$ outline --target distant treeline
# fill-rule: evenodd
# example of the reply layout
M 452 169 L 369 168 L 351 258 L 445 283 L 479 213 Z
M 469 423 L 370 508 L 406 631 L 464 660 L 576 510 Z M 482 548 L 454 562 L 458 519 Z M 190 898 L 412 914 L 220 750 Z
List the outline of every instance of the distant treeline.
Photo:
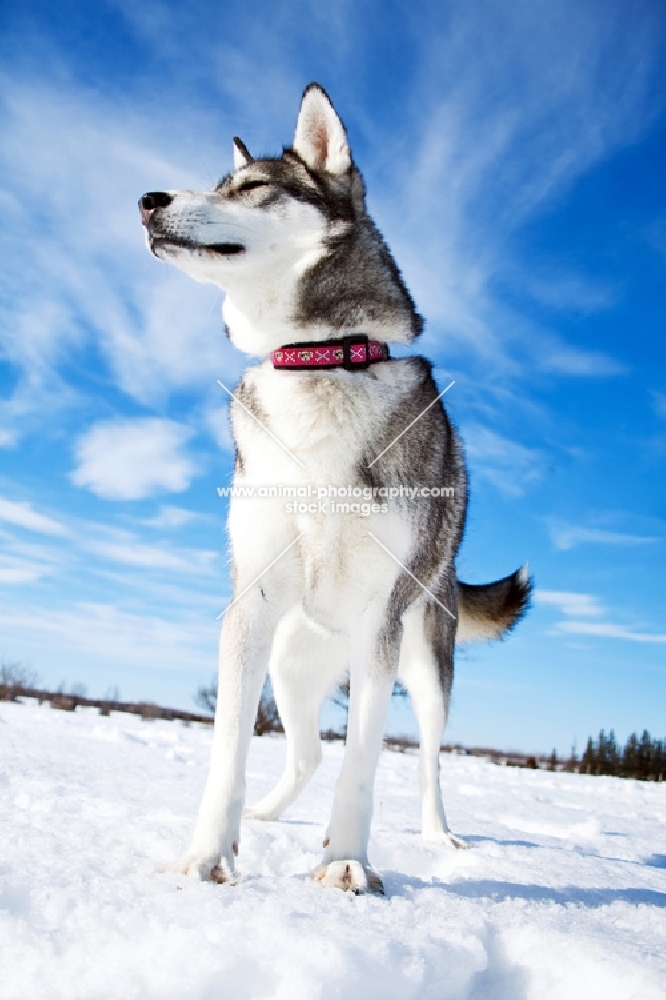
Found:
M 465 747 L 460 744 L 442 746 L 442 752 L 479 757 L 505 766 L 596 775 L 608 775 L 647 781 L 663 781 L 666 777 L 666 739 L 654 740 L 646 729 L 640 738 L 635 733 L 630 736 L 623 749 L 618 746 L 613 729 L 607 735 L 603 729 L 596 741 L 590 736 L 584 753 L 579 760 L 574 746 L 568 758 L 559 758 L 555 749 L 549 756 L 533 755 L 513 751 L 509 752 L 482 747 Z M 118 712 L 135 714 L 145 719 L 179 720 L 185 724 L 197 723 L 212 724 L 217 698 L 217 686 L 215 682 L 199 688 L 195 700 L 204 711 L 203 715 L 163 707 L 151 702 L 121 702 L 118 689 L 109 690 L 102 699 L 87 698 L 84 685 L 74 684 L 67 693 L 64 682 L 55 693 L 38 688 L 39 679 L 36 673 L 20 663 L 9 663 L 0 659 L 0 701 L 15 701 L 26 697 L 49 703 L 55 709 L 74 711 L 79 707 L 96 707 L 102 715 Z M 268 680 L 262 692 L 254 729 L 255 735 L 284 731 Z M 387 749 L 402 752 L 418 749 L 418 741 L 407 737 L 387 737 L 384 742 Z M 348 683 L 341 686 L 333 700 L 341 707 L 346 708 L 349 694 Z M 329 730 L 321 734 L 325 740 L 345 740 L 346 725 L 337 730 Z M 396 695 L 402 697 L 406 695 L 403 687 L 397 686 Z
M 550 768 L 594 775 L 608 775 L 647 781 L 663 781 L 666 774 L 666 739 L 654 740 L 648 731 L 644 730 L 640 738 L 637 733 L 631 734 L 623 748 L 619 746 L 613 730 L 607 734 L 601 729 L 598 739 L 589 738 L 584 752 L 578 761 L 574 748 L 568 761 L 558 762 L 555 750 L 551 756 Z

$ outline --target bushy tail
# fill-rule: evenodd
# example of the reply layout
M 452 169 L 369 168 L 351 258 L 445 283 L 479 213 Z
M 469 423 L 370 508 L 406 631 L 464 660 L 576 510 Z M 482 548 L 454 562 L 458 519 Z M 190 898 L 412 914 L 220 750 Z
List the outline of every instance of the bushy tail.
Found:
M 526 565 L 514 573 L 498 581 L 483 585 L 470 585 L 458 581 L 458 623 L 456 639 L 459 643 L 479 640 L 490 640 L 500 638 L 512 629 L 524 615 L 529 607 L 533 584 Z

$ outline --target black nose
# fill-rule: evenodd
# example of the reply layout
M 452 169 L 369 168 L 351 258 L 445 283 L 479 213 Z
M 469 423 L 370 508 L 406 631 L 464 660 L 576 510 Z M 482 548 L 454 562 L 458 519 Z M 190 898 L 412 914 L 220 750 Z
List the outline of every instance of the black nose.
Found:
M 143 195 L 139 201 L 139 207 L 146 211 L 151 211 L 157 208 L 166 207 L 172 202 L 173 198 L 170 194 L 163 192 L 150 192 Z

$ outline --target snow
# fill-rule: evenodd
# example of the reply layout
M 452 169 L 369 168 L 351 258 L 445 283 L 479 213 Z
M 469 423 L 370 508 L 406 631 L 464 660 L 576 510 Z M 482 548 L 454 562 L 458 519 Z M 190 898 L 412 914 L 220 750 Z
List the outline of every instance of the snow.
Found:
M 0 998 L 160 998 L 307 1000 L 340 997 L 452 1000 L 622 1000 L 666 997 L 666 785 L 506 768 L 463 756 L 442 757 L 444 797 L 452 830 L 468 839 L 470 851 L 451 851 L 420 840 L 416 755 L 384 753 L 379 763 L 370 858 L 384 876 L 386 898 L 350 895 L 316 885 L 307 874 L 317 864 L 343 747 L 326 744 L 323 764 L 306 790 L 279 823 L 244 822 L 238 867 L 242 877 L 236 886 L 201 883 L 155 870 L 186 847 L 206 775 L 211 729 L 87 710 L 67 713 L 34 704 L 1 703 L 0 722 Z M 253 802 L 275 783 L 285 754 L 283 738 L 254 739 L 248 766 L 248 801 Z

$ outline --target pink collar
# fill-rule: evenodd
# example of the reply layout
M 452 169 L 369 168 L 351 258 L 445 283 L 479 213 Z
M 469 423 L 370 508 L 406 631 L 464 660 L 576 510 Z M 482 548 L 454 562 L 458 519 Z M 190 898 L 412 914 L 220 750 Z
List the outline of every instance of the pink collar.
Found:
M 352 334 L 336 340 L 288 344 L 271 353 L 270 357 L 274 368 L 297 370 L 327 369 L 341 367 L 350 371 L 367 368 L 369 364 L 390 359 L 388 344 L 369 339 L 365 334 Z

